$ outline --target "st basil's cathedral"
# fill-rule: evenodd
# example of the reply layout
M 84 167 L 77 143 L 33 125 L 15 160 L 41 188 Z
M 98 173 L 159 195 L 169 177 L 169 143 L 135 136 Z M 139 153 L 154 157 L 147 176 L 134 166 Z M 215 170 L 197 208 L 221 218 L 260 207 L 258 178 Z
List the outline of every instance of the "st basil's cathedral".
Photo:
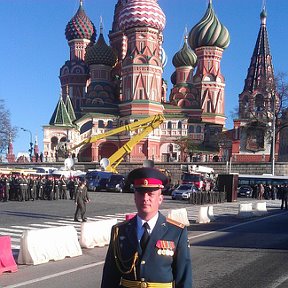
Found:
M 65 34 L 70 50 L 70 57 L 60 69 L 61 95 L 49 122 L 44 128 L 44 155 L 50 162 L 60 157 L 66 157 L 63 152 L 84 140 L 124 125 L 130 124 L 156 114 L 163 114 L 165 121 L 137 144 L 123 161 L 136 162 L 152 159 L 156 162 L 165 161 L 228 161 L 231 157 L 236 161 L 258 161 L 269 156 L 271 143 L 261 129 L 253 129 L 248 111 L 255 108 L 260 115 L 263 108 L 271 108 L 271 94 L 264 85 L 275 86 L 273 69 L 266 28 L 266 12 L 264 8 L 260 16 L 261 22 L 260 29 L 243 91 L 239 96 L 239 119 L 234 119 L 234 129 L 228 132 L 225 128 L 226 115 L 224 110 L 225 98 L 225 78 L 221 71 L 221 61 L 223 53 L 230 43 L 230 38 L 228 30 L 217 17 L 211 0 L 202 19 L 185 35 L 183 47 L 171 58 L 175 71 L 171 76 L 172 89 L 168 91 L 167 80 L 161 77 L 168 59 L 162 46 L 164 40 L 163 32 L 167 18 L 156 0 L 118 0 L 115 6 L 112 28 L 109 32 L 109 45 L 105 40 L 103 28 L 100 22 L 99 33 L 86 13 L 81 0 L 77 12 L 66 25 Z M 96 162 L 103 158 L 108 158 L 134 136 L 135 132 L 126 131 L 119 134 L 81 146 L 74 151 L 79 161 Z M 179 147 L 179 139 L 190 139 L 195 144 L 193 153 L 188 153 Z

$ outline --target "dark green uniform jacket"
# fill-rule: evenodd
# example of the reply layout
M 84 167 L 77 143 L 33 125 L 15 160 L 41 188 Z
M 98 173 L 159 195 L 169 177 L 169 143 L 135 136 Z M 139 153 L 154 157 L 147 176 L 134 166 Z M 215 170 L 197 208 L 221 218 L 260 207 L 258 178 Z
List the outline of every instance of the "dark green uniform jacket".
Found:
M 151 234 L 147 246 L 143 255 L 137 239 L 137 217 L 116 225 L 112 228 L 110 245 L 109 246 L 103 271 L 101 288 L 116 288 L 123 287 L 119 285 L 121 277 L 128 280 L 133 280 L 157 283 L 168 283 L 174 282 L 175 288 L 192 288 L 192 271 L 189 245 L 187 237 L 187 229 L 182 224 L 165 218 L 160 212 L 157 222 Z

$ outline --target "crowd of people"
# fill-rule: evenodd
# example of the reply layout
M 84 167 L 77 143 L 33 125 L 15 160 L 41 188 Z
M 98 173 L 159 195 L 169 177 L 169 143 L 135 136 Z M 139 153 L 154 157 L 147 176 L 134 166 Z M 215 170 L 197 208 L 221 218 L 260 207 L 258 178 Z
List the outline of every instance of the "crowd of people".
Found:
M 285 209 L 288 209 L 288 204 L 287 206 L 288 198 L 288 184 L 274 185 L 269 184 L 267 185 L 261 183 L 259 184 L 252 185 L 252 198 L 253 198 L 261 200 L 271 200 L 282 199 L 281 208 L 282 210 L 285 206 Z
M 68 177 L 70 178 L 64 176 L 58 177 L 51 175 L 35 175 L 13 174 L 5 175 L 7 174 L 0 174 L 0 201 L 23 201 L 46 200 L 71 199 L 71 200 L 75 199 L 75 195 L 79 185 L 80 181 L 79 177 Z
M 270 185 L 272 184 L 267 185 L 260 183 L 261 184 L 256 184 L 251 186 L 252 190 L 252 198 L 258 199 L 261 200 L 265 200 L 263 199 L 269 200 L 282 199 L 282 194 L 284 185 Z

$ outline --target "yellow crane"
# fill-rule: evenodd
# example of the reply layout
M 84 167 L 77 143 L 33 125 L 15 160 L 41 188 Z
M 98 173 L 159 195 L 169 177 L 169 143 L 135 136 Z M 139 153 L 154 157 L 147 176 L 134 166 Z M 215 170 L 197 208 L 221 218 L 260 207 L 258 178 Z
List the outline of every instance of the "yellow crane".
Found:
M 97 141 L 122 132 L 126 131 L 130 131 L 139 130 L 139 132 L 135 135 L 119 149 L 107 159 L 108 158 L 103 158 L 100 162 L 101 167 L 106 171 L 117 173 L 116 167 L 123 161 L 124 157 L 130 153 L 135 145 L 143 139 L 156 128 L 160 126 L 164 122 L 165 118 L 164 118 L 163 114 L 156 114 L 158 115 L 151 116 L 147 118 L 139 120 L 130 124 L 124 125 L 106 132 L 102 134 L 89 137 L 78 144 L 70 148 L 69 151 L 74 150 L 84 145 L 89 143 L 93 143 Z

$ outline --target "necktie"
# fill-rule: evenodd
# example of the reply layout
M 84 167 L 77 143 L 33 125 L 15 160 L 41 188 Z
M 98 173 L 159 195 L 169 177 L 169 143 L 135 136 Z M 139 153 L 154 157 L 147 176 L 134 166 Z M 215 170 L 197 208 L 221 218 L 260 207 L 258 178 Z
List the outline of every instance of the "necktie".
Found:
M 149 224 L 146 222 L 143 224 L 144 232 L 142 236 L 140 241 L 140 245 L 142 249 L 143 253 L 145 249 L 149 240 L 150 235 L 149 235 L 148 231 L 149 227 Z

